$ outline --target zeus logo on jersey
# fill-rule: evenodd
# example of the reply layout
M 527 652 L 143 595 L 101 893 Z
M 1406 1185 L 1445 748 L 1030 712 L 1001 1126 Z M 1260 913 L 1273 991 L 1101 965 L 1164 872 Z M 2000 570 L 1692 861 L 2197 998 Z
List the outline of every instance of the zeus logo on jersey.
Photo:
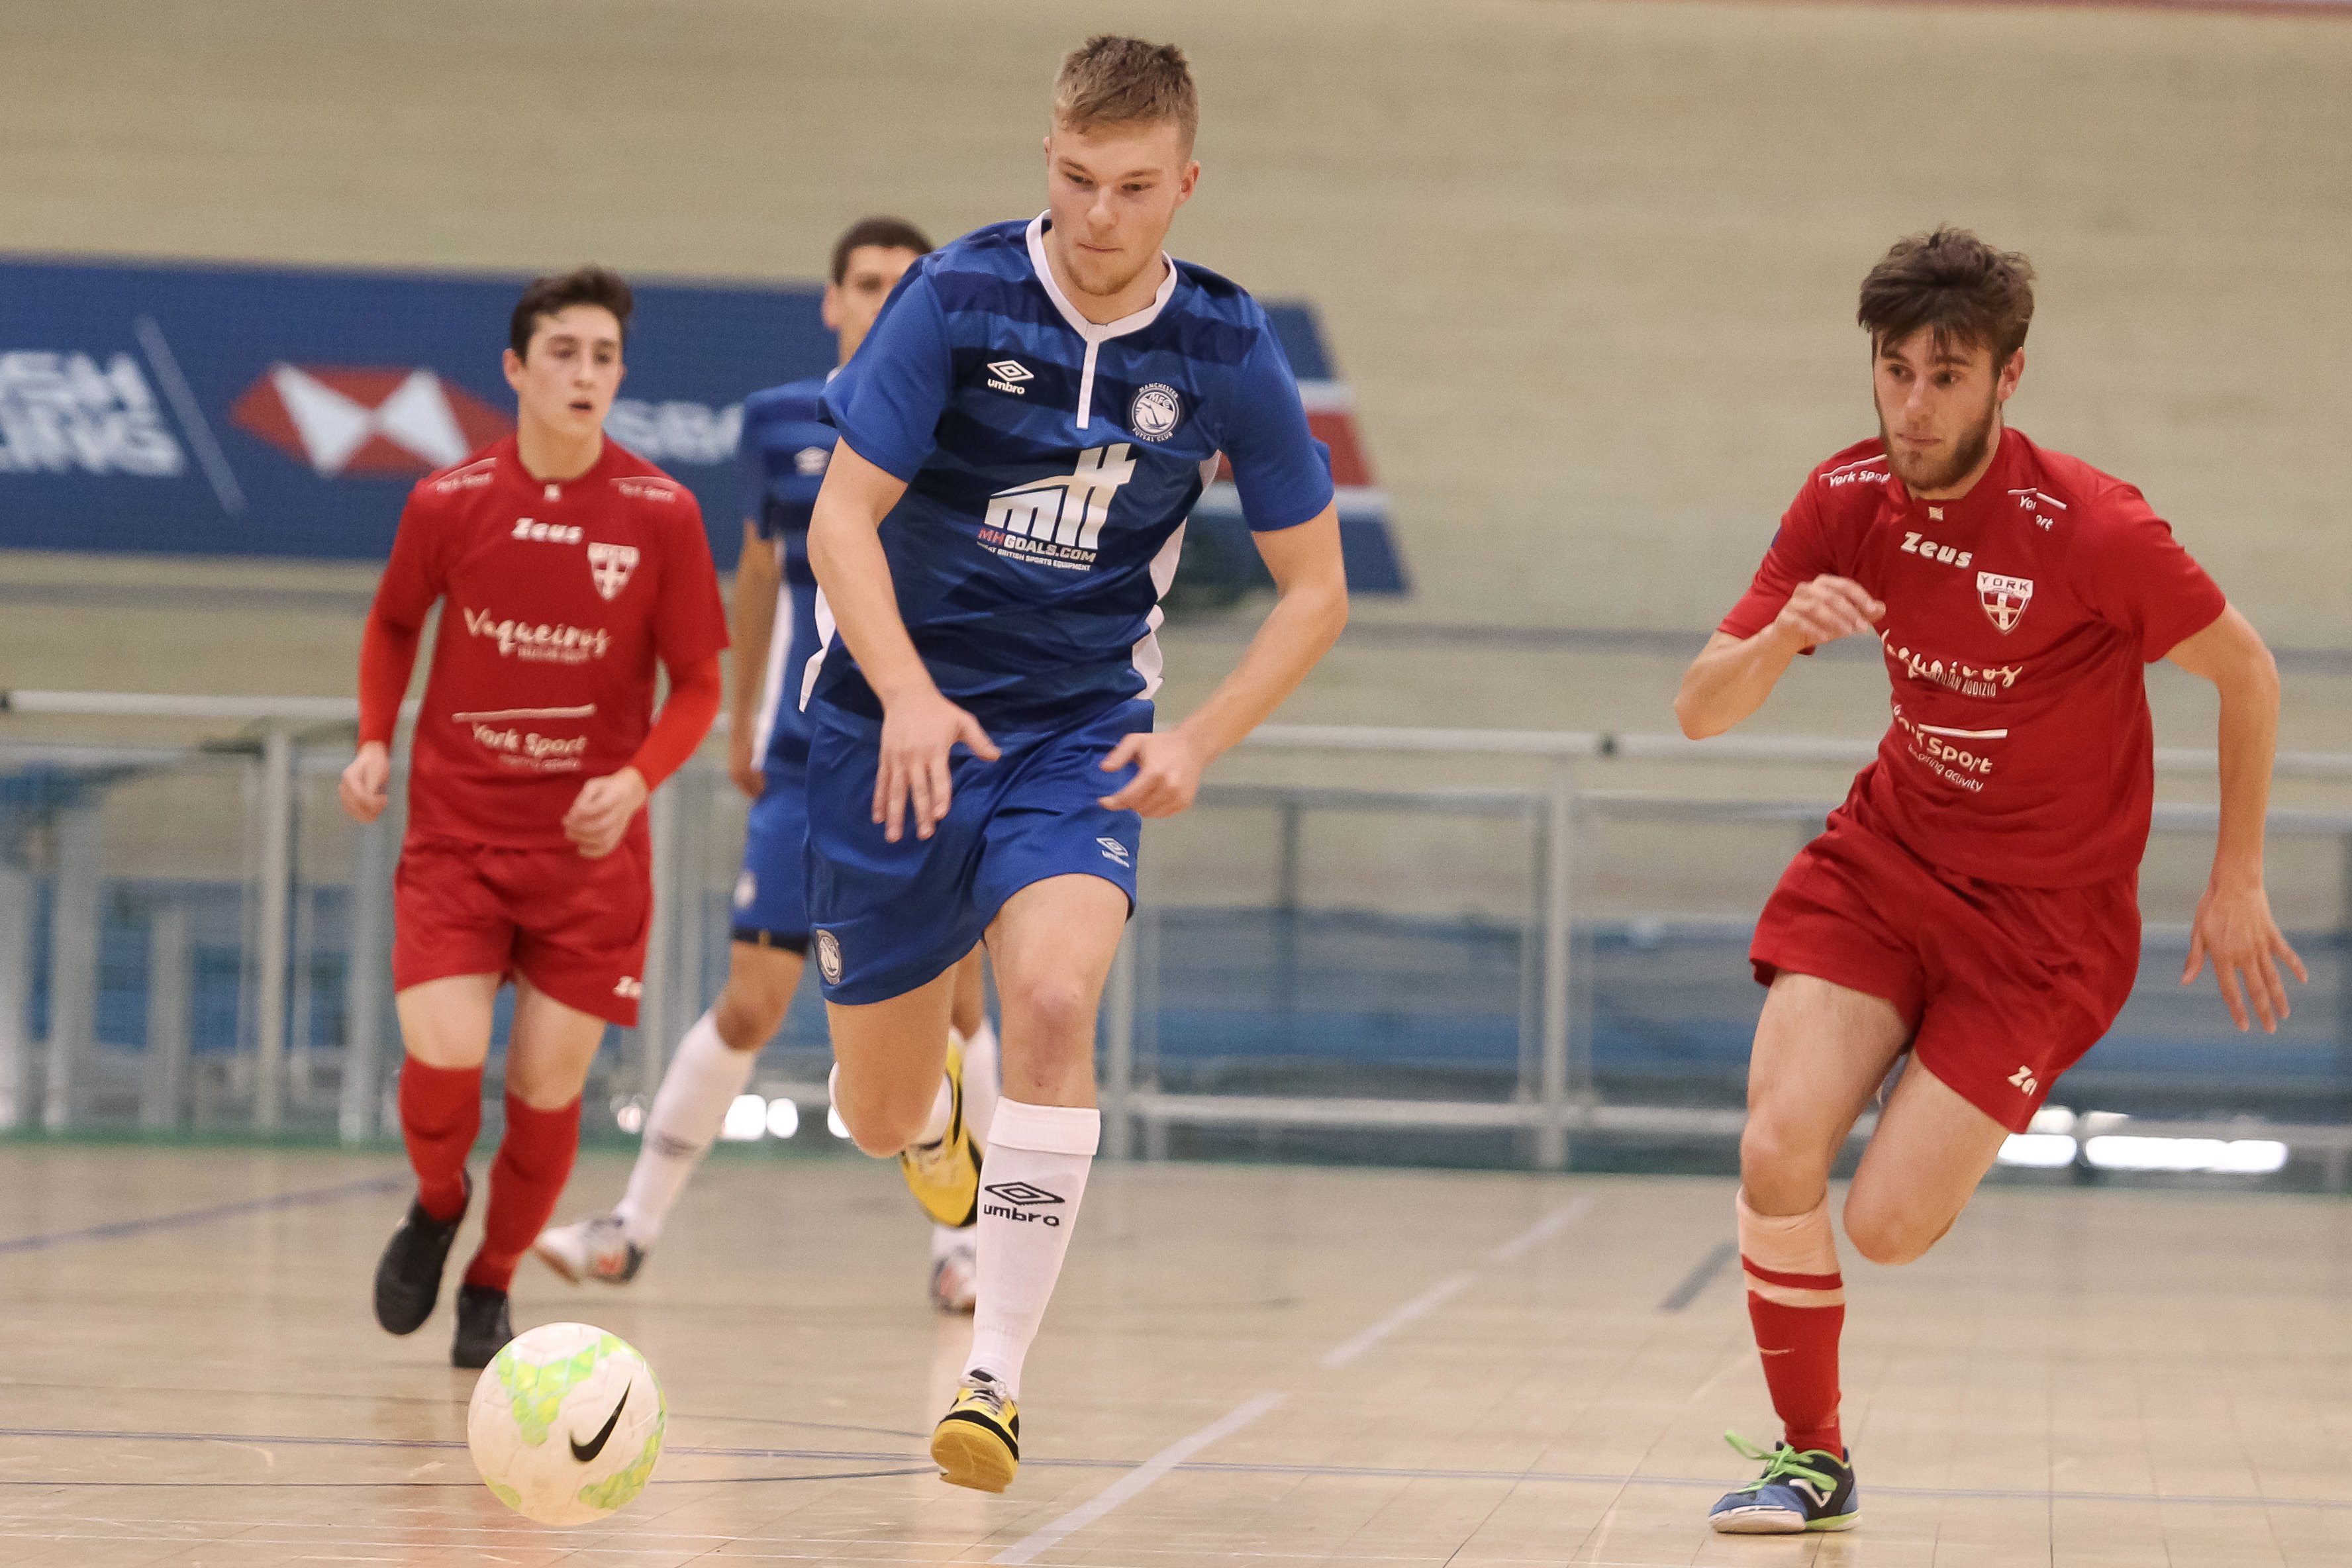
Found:
M 1961 568 L 1971 565 L 1972 552 L 1958 551 L 1948 545 L 1938 545 L 1937 542 L 1926 539 L 1917 531 L 1907 531 L 1901 549 L 1903 552 L 1916 554 L 1922 558 Z
M 1033 482 L 999 492 L 990 499 L 977 540 L 983 547 L 1006 559 L 1079 571 L 1089 570 L 1097 562 L 1101 533 L 1117 490 L 1133 478 L 1136 466 L 1128 442 L 1082 451 L 1071 475 Z
M 518 519 L 510 536 L 514 540 L 561 543 L 580 543 L 584 532 L 580 526 L 548 524 L 526 517 Z

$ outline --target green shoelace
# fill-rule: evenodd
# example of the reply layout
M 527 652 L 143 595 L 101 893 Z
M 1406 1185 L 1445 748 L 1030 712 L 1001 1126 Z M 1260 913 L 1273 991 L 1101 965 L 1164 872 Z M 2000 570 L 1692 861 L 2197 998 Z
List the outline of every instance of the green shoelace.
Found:
M 1767 1468 L 1758 1479 L 1734 1490 L 1753 1495 L 1770 1484 L 1789 1478 L 1810 1481 L 1824 1494 L 1834 1494 L 1839 1479 L 1832 1474 L 1805 1462 L 1815 1451 L 1799 1452 L 1784 1446 L 1769 1452 L 1749 1442 L 1733 1431 L 1725 1432 L 1726 1441 L 1744 1458 L 1766 1463 Z M 1822 1458 L 1835 1458 L 1823 1453 Z

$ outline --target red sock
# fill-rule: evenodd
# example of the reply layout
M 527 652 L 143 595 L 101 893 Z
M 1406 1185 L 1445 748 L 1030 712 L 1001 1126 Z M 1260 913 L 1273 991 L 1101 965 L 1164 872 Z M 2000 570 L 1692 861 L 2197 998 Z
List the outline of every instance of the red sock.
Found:
M 465 1165 L 480 1127 L 482 1068 L 446 1068 L 430 1066 L 412 1057 L 404 1058 L 397 1081 L 401 1128 L 412 1164 L 418 1177 L 418 1199 L 427 1215 L 444 1223 L 459 1215 L 466 1205 Z
M 1806 1215 L 1764 1216 L 1748 1208 L 1743 1194 L 1738 1201 L 1739 1236 L 1751 1323 L 1773 1402 L 1790 1447 L 1845 1455 L 1841 1429 L 1838 1352 L 1845 1304 L 1825 1199 Z
M 466 1285 L 508 1290 L 517 1265 L 553 1214 L 574 1162 L 578 1147 L 581 1104 L 579 1098 L 554 1110 L 534 1110 L 510 1092 L 506 1097 L 506 1131 L 491 1172 L 483 1242 L 465 1274 Z

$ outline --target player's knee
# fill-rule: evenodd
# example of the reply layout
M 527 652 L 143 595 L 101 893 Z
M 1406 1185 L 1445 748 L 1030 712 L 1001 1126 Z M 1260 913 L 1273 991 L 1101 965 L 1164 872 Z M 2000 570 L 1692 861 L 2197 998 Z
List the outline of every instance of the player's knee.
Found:
M 929 1103 L 898 1105 L 884 1098 L 868 1099 L 845 1092 L 835 1105 L 853 1143 L 865 1154 L 877 1158 L 894 1157 L 919 1138 L 929 1113 Z
M 1095 1020 L 1095 1004 L 1079 983 L 1059 976 L 1021 982 L 1005 998 L 1006 1015 L 1021 1018 L 1023 1035 L 1039 1046 L 1090 1045 Z
M 713 1022 L 721 1038 L 732 1050 L 757 1051 L 772 1037 L 782 1025 L 792 994 L 767 983 L 762 978 L 731 975 L 713 1007 Z
M 1783 1186 L 1814 1192 L 1826 1180 L 1831 1158 L 1816 1146 L 1817 1141 L 1803 1137 L 1779 1119 L 1764 1112 L 1751 1112 L 1741 1134 L 1740 1163 L 1742 1177 L 1752 1195 L 1763 1195 L 1767 1190 Z
M 1846 1234 L 1858 1253 L 1873 1263 L 1892 1268 L 1907 1264 L 1924 1256 L 1950 1227 L 1950 1218 L 1922 1215 L 1877 1200 L 1862 1190 L 1849 1194 L 1843 1215 Z

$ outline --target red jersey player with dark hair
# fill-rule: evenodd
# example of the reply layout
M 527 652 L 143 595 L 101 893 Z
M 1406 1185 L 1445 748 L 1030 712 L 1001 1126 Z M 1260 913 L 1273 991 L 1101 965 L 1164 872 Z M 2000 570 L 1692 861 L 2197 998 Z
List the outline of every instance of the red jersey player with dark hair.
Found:
M 361 656 L 359 749 L 340 787 L 347 813 L 371 822 L 385 809 L 391 739 L 429 609 L 446 600 L 414 745 L 409 825 L 395 879 L 394 997 L 405 1048 L 398 1105 L 419 1192 L 380 1260 L 373 1287 L 377 1321 L 393 1334 L 412 1333 L 434 1310 L 447 1253 L 472 1194 L 465 1163 L 480 1126 L 482 1075 L 498 989 L 510 978 L 517 993 L 507 1055 L 504 1133 L 492 1169 L 484 1237 L 458 1291 L 454 1364 L 481 1368 L 511 1337 L 507 1292 L 515 1266 L 551 1215 L 576 1156 L 581 1092 L 607 1025 L 634 1026 L 651 910 L 647 795 L 699 745 L 719 707 L 725 620 L 697 501 L 683 486 L 604 437 L 603 425 L 621 381 L 631 292 L 616 275 L 593 268 L 531 283 L 514 311 L 504 372 L 518 398 L 518 432 L 415 487 L 369 616 Z M 656 661 L 670 678 L 669 699 L 655 716 Z
M 1688 736 L 1720 734 L 1756 711 L 1799 653 L 1853 633 L 1877 635 L 1892 685 L 1892 727 L 1822 834 L 1793 861 L 1761 914 L 1749 956 L 1768 994 L 1754 1041 L 1737 1220 L 1751 1320 L 1785 1440 L 1769 1455 L 1733 1441 L 1766 1469 L 1713 1509 L 1716 1530 L 1754 1533 L 1847 1529 L 1859 1518 L 1853 1468 L 1840 1430 L 1837 1357 L 1844 1300 L 1828 1206 L 1828 1176 L 1853 1125 L 1900 1057 L 1912 1058 L 1886 1100 L 1843 1207 L 1847 1237 L 1873 1262 L 1901 1265 L 1923 1255 L 1951 1226 L 2011 1133 L 2024 1130 L 2061 1074 L 2105 1033 L 2129 995 L 2141 950 L 2136 880 L 2153 806 L 2152 737 L 2143 665 L 2163 658 L 2214 683 L 2220 694 L 2220 835 L 2182 984 L 2210 956 L 2232 1017 L 2245 1029 L 2249 1005 L 2267 1030 L 2288 1013 L 2280 965 L 2305 973 L 2273 921 L 2263 886 L 2263 843 L 2278 711 L 2276 668 L 2260 638 L 2134 488 L 2005 426 L 2032 308 L 2031 265 L 1964 231 L 1942 229 L 1900 241 L 1865 279 L 1858 319 L 1870 334 L 1880 435 L 1823 463 L 1799 493 L 1752 584 L 1684 679 L 1675 707 Z

